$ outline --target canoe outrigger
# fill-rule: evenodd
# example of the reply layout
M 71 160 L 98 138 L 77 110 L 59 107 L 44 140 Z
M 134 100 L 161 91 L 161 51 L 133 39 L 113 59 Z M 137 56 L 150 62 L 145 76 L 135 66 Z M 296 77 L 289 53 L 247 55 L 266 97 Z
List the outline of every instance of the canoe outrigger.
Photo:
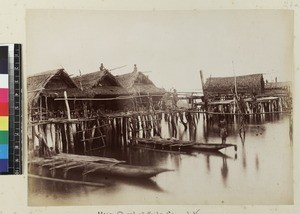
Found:
M 192 150 L 207 151 L 216 152 L 222 149 L 229 147 L 234 147 L 235 151 L 237 151 L 237 145 L 231 144 L 221 144 L 205 143 L 201 143 L 193 141 L 188 141 L 172 139 L 164 139 L 156 137 L 152 138 L 136 138 L 134 144 L 135 146 L 155 149 L 162 150 L 168 150 L 175 151 L 173 150 L 182 151 L 194 151 Z
M 55 155 L 49 158 L 37 158 L 33 160 L 28 162 L 29 166 L 29 172 L 32 174 L 37 174 L 42 175 L 44 169 L 48 169 L 48 172 L 50 172 L 51 177 L 55 177 L 58 171 L 63 173 L 63 177 L 67 178 L 69 172 L 81 173 L 83 177 L 87 176 L 88 174 L 121 177 L 127 177 L 139 179 L 140 178 L 147 179 L 156 175 L 163 172 L 170 171 L 169 169 L 159 168 L 148 166 L 143 166 L 131 165 L 127 164 L 123 161 L 115 160 L 117 159 L 110 158 L 91 156 L 84 156 L 80 155 L 66 154 L 62 153 L 62 154 Z

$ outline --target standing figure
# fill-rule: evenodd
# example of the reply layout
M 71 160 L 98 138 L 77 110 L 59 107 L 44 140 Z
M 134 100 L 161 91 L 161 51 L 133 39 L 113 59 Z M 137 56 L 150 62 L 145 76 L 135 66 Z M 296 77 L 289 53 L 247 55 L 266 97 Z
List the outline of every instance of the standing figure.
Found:
M 224 115 L 221 115 L 221 119 L 219 123 L 220 131 L 220 136 L 222 140 L 222 144 L 225 144 L 226 142 L 226 138 L 228 134 L 227 135 L 227 130 L 226 126 L 227 128 L 227 123 L 225 118 Z
M 172 98 L 172 106 L 173 108 L 177 108 L 177 103 L 179 99 L 178 97 L 177 90 L 175 89 L 173 89 Z
M 102 62 L 100 66 L 100 71 L 102 71 L 106 70 Z

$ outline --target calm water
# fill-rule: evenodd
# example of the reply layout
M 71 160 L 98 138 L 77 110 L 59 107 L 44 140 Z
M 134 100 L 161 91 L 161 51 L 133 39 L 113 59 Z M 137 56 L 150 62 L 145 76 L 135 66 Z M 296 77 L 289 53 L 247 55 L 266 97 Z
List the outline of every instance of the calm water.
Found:
M 146 181 L 137 181 L 129 179 L 113 179 L 97 178 L 98 182 L 104 183 L 106 187 L 95 187 L 66 184 L 29 178 L 29 204 L 34 206 L 57 205 L 95 205 L 118 204 L 196 204 L 291 204 L 293 200 L 292 167 L 292 145 L 290 141 L 289 126 L 289 116 L 278 116 L 266 119 L 258 125 L 250 124 L 247 128 L 244 144 L 242 142 L 235 126 L 229 125 L 227 142 L 238 145 L 237 152 L 231 147 L 219 153 L 195 152 L 188 154 L 179 154 L 137 149 L 115 152 L 107 151 L 101 151 L 98 155 L 113 157 L 124 160 L 131 164 L 140 165 L 147 165 L 173 169 L 173 171 L 163 173 Z M 201 115 L 197 124 L 197 132 L 184 131 L 184 127 L 179 123 L 177 138 L 184 139 L 196 139 L 203 142 L 212 143 L 221 143 L 217 125 L 210 127 L 205 127 Z M 163 137 L 170 137 L 168 124 L 163 121 L 162 128 Z

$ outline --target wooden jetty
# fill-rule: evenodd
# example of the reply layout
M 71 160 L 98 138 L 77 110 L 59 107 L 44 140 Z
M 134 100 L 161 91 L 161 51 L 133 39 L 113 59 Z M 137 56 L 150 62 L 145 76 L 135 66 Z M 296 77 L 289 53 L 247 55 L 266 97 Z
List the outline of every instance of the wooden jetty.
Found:
M 63 173 L 63 177 L 67 178 L 69 173 L 80 173 L 83 177 L 83 178 L 90 174 L 103 176 L 126 177 L 137 179 L 147 179 L 157 175 L 157 174 L 172 170 L 161 168 L 157 168 L 149 166 L 145 166 L 129 165 L 122 161 L 117 160 L 112 158 L 99 157 L 93 156 L 88 156 L 69 154 L 61 154 L 46 158 L 37 158 L 28 162 L 29 166 L 29 173 L 34 174 L 42 175 L 45 169 L 50 172 L 51 177 L 55 177 L 59 173 Z
M 201 143 L 193 141 L 188 141 L 172 139 L 151 138 L 146 139 L 144 138 L 137 138 L 135 141 L 137 146 L 140 147 L 150 148 L 154 149 L 165 150 L 180 150 L 178 151 L 184 150 L 182 151 L 192 150 L 207 151 L 216 152 L 222 149 L 230 147 L 234 147 L 235 151 L 237 151 L 237 145 L 231 144 L 223 144 Z

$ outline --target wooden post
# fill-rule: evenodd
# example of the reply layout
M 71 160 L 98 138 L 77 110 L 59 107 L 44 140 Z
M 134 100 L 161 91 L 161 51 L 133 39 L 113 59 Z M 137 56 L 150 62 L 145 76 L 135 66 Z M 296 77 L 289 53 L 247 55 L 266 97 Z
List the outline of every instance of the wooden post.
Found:
M 149 119 L 151 119 L 149 114 L 146 114 L 145 118 L 146 116 L 147 127 L 146 125 L 147 129 L 146 131 L 148 131 L 146 133 L 148 134 L 146 135 L 148 139 L 149 138 L 151 137 L 151 131 L 153 127 L 151 123 L 151 120 Z
M 187 129 L 187 124 L 188 123 L 184 122 L 183 115 L 184 112 L 179 112 L 179 117 L 181 121 L 181 122 L 183 125 L 185 129 L 186 131 Z
M 162 126 L 161 127 L 162 123 L 163 113 L 160 113 L 159 116 L 159 121 L 158 126 L 159 136 L 161 136 Z
M 85 134 L 86 126 L 87 128 L 86 122 L 82 122 L 81 125 L 82 131 L 83 129 L 82 136 L 84 150 L 84 154 L 86 154 L 86 147 Z
M 155 113 L 152 113 L 151 115 L 150 113 L 150 117 L 153 125 L 153 136 L 157 135 L 158 131 L 157 120 Z
M 124 116 L 122 119 L 123 120 L 122 125 L 123 123 L 123 131 L 122 129 L 123 133 L 123 144 L 126 148 L 127 146 L 127 117 Z
M 132 133 L 132 139 L 135 144 L 135 140 L 137 135 L 137 128 L 138 116 L 134 115 L 133 114 L 132 119 L 133 130 Z
M 112 124 L 110 119 L 108 119 L 107 122 L 108 125 L 105 127 L 106 141 L 107 145 L 111 147 L 112 141 Z
M 69 147 L 68 149 L 69 145 L 69 144 L 67 132 L 66 129 L 67 131 L 67 125 L 64 123 L 62 126 L 63 132 L 62 130 L 63 135 L 63 139 L 65 139 L 65 145 L 64 143 L 65 148 L 65 152 L 68 153 L 69 153 Z
M 105 140 L 103 136 L 105 134 L 102 133 L 101 129 L 100 125 L 101 127 L 101 124 L 98 118 L 96 121 L 97 123 L 97 127 L 98 125 L 97 129 L 100 135 L 101 136 L 102 136 L 101 138 L 102 142 L 102 146 L 106 146 Z
M 122 141 L 121 130 L 121 119 L 120 118 L 116 118 L 116 122 L 117 134 L 117 146 L 120 147 L 122 142 L 121 139 Z
M 139 137 L 140 133 L 140 129 L 142 132 L 142 137 L 145 138 L 146 136 L 145 129 L 145 125 L 144 118 L 142 114 L 139 115 L 141 116 L 137 116 L 137 132 Z
M 204 86 L 204 82 L 202 70 L 200 70 L 200 76 L 202 88 L 203 94 L 205 97 Z
M 62 151 L 60 147 L 61 140 L 60 129 L 60 125 L 56 123 L 55 124 L 55 152 L 57 153 L 61 153 Z
M 175 114 L 177 113 L 172 113 L 170 114 L 171 118 L 171 122 L 172 132 L 172 137 L 175 137 L 176 139 L 177 135 L 177 129 L 176 124 L 176 120 L 175 116 L 176 118 Z
M 207 114 L 208 110 L 208 101 L 204 88 L 204 82 L 202 70 L 200 70 L 201 86 L 202 84 L 203 98 L 204 96 L 203 100 L 204 104 L 204 108 L 203 108 L 206 113 L 205 114 L 204 116 L 203 114 L 203 119 L 205 115 L 206 120 L 207 124 L 209 122 L 208 117 L 208 112 Z
M 70 121 L 71 117 L 69 105 L 67 97 L 67 93 L 68 92 L 64 91 L 64 98 L 67 111 L 67 116 Z
M 164 113 L 164 119 L 167 123 L 168 121 L 168 112 L 166 110 Z
M 46 113 L 45 111 L 46 115 L 45 117 L 46 117 L 47 120 L 48 118 L 48 105 L 47 100 L 48 102 L 47 97 L 46 95 L 45 98 L 45 103 Z
M 111 146 L 114 147 L 115 145 L 115 138 L 116 140 L 115 135 L 116 135 L 114 122 L 115 118 L 112 118 L 111 123 Z
M 40 114 L 40 116 L 39 120 L 41 121 L 43 116 L 41 115 L 43 115 L 42 106 L 42 95 L 39 100 L 40 102 L 39 101 L 40 107 L 39 105 L 40 109 L 40 113 L 39 111 Z
M 69 144 L 71 152 L 72 153 L 74 154 L 74 143 L 73 128 L 71 123 L 68 124 L 69 128 L 69 138 L 70 136 L 69 140 L 70 144 Z M 66 106 L 67 112 L 67 116 L 69 121 L 71 119 L 71 115 L 68 101 L 67 97 L 67 93 L 68 92 L 64 91 L 64 98 Z

